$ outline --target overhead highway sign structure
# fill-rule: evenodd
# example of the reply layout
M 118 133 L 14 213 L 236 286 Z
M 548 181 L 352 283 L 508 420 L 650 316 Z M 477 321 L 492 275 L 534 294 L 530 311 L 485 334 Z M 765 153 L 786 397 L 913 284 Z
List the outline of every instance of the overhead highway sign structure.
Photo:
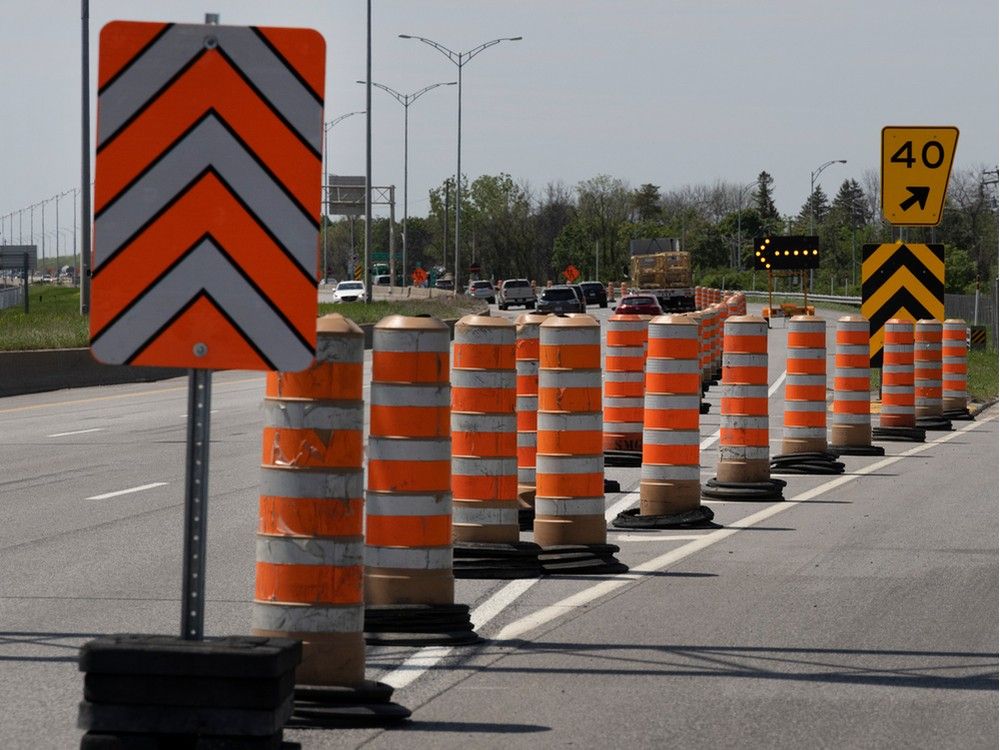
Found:
M 148 365 L 210 369 L 303 370 L 311 364 L 315 353 L 325 46 L 323 38 L 314 30 L 114 21 L 102 29 L 100 40 L 91 327 L 91 351 L 98 360 L 111 364 Z
M 940 222 L 959 133 L 958 128 L 951 126 L 888 126 L 882 129 L 881 159 L 882 169 L 882 207 L 884 216 L 890 224 L 909 226 L 936 225 Z
M 893 318 L 915 321 L 922 319 L 944 320 L 944 300 L 945 278 L 944 248 L 943 244 L 890 243 L 864 245 L 861 273 L 862 289 L 861 315 L 870 320 L 870 362 L 872 367 L 882 367 L 885 322 Z

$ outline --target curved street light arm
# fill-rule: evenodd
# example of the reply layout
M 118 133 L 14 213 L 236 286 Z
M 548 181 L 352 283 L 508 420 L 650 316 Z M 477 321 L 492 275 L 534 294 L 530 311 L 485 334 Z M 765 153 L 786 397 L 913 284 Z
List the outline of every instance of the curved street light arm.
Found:
M 371 85 L 385 91 L 395 98 L 402 106 L 407 106 L 408 102 L 408 97 L 386 85 L 372 81 Z M 363 80 L 356 80 L 358 84 L 366 85 L 368 83 Z
M 457 85 L 458 82 L 452 81 L 450 82 L 440 82 L 429 85 L 408 96 L 408 103 L 411 103 L 415 101 L 421 96 L 431 90 L 441 86 L 450 86 Z
M 347 113 L 337 117 L 332 120 L 324 124 L 324 131 L 329 130 L 340 122 L 352 116 L 360 114 L 365 114 L 365 110 L 360 110 Z
M 486 42 L 464 53 L 463 54 L 465 58 L 463 64 L 481 52 L 488 48 L 505 41 L 518 41 L 523 38 L 519 36 L 517 37 L 512 37 L 500 38 Z
M 838 163 L 847 164 L 846 160 L 842 159 L 838 159 L 836 160 L 830 160 L 824 163 L 811 173 L 811 180 L 815 180 L 819 175 L 822 171 L 833 164 Z
M 460 66 L 462 63 L 460 53 L 456 53 L 443 45 L 433 40 L 424 37 L 412 35 L 400 34 L 399 37 L 405 39 L 415 39 L 425 43 L 436 49 L 448 58 L 452 63 Z

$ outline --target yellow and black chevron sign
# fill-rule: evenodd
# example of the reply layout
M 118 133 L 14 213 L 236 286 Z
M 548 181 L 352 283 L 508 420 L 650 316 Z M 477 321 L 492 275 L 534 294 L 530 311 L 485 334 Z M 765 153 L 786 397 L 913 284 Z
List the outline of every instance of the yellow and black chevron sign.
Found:
M 109 364 L 160 365 L 205 369 L 302 370 L 311 364 L 315 352 L 317 259 L 320 200 L 325 44 L 318 32 L 303 29 L 127 22 L 115 21 L 103 27 L 100 39 L 91 326 L 91 351 L 98 360 Z
M 882 367 L 884 325 L 889 319 L 896 318 L 907 320 L 934 319 L 944 321 L 944 295 L 945 279 L 944 246 L 940 244 L 893 244 L 863 245 L 862 280 L 862 301 L 861 314 L 870 320 L 870 361 L 872 367 Z

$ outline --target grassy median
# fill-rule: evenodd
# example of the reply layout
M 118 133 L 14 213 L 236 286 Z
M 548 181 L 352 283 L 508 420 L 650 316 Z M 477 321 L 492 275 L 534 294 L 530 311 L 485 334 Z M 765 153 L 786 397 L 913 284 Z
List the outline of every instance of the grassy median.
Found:
M 79 311 L 80 299 L 79 289 L 67 286 L 31 285 L 29 289 L 29 312 L 25 314 L 23 304 L 16 307 L 0 310 L 0 351 L 11 351 L 85 347 L 88 343 L 88 321 Z
M 330 313 L 338 313 L 360 325 L 377 322 L 388 315 L 396 314 L 413 316 L 418 315 L 427 315 L 441 319 L 456 319 L 468 314 L 482 312 L 488 309 L 485 302 L 466 296 L 445 296 L 428 299 L 415 298 L 392 300 L 376 300 L 367 304 L 361 302 L 343 303 L 323 303 L 319 305 L 320 316 Z

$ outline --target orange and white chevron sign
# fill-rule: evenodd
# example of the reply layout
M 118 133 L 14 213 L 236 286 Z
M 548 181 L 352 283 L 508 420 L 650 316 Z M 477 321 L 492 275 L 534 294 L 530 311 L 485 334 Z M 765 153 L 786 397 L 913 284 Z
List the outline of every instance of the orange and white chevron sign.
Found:
M 90 331 L 92 355 L 104 363 L 211 369 L 303 370 L 311 364 L 315 354 L 325 46 L 322 36 L 314 30 L 114 21 L 103 28 L 100 35 L 92 293 Z

